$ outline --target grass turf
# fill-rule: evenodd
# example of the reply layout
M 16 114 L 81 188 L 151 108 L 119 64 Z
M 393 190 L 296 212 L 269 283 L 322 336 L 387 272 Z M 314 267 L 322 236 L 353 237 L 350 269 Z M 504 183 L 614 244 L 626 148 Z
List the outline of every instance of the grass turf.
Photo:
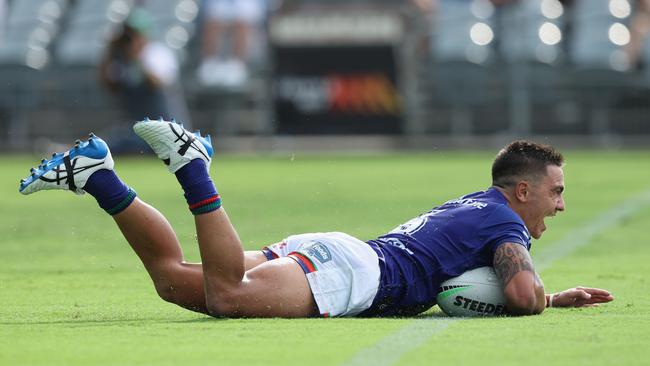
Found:
M 3 198 L 0 207 L 0 258 L 4 259 L 0 272 L 0 365 L 171 365 L 176 364 L 339 365 L 415 321 L 437 321 L 429 319 L 385 319 L 219 320 L 188 312 L 158 299 L 144 269 L 110 220 L 90 197 L 75 197 L 67 192 L 42 192 L 25 198 L 17 193 L 18 181 L 39 158 L 0 157 L 0 192 Z M 225 205 L 247 249 L 255 249 L 294 233 L 339 230 L 367 240 L 450 198 L 488 187 L 492 153 L 439 152 L 434 154 L 410 154 L 371 156 L 328 156 L 219 157 L 211 169 Z M 619 224 L 602 232 L 586 246 L 557 261 L 541 273 L 549 292 L 581 284 L 611 289 L 618 298 L 614 303 L 591 309 L 553 309 L 538 317 L 459 320 L 451 323 L 449 327 L 422 340 L 422 345 L 401 354 L 394 364 L 405 365 L 442 363 L 516 365 L 574 365 L 649 364 L 644 355 L 650 332 L 648 283 L 650 248 L 647 237 L 648 206 Z M 549 228 L 542 240 L 533 243 L 533 253 L 545 250 L 624 199 L 650 188 L 650 155 L 646 152 L 607 153 L 603 152 L 566 152 L 567 212 L 547 221 Z M 199 260 L 192 220 L 175 180 L 151 156 L 145 159 L 117 158 L 117 173 L 138 191 L 140 197 L 160 209 L 174 225 L 188 260 Z M 441 316 L 435 306 L 427 316 Z M 385 361 L 370 358 L 368 363 L 389 364 Z

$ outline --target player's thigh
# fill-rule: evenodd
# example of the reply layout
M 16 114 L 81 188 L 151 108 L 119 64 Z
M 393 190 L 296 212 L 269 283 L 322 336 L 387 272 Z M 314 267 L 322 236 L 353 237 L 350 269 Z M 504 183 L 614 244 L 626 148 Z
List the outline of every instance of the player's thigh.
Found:
M 246 272 L 240 289 L 236 290 L 235 299 L 230 299 L 231 303 L 237 303 L 236 315 L 246 317 L 310 317 L 318 314 L 318 309 L 315 303 L 308 281 L 302 268 L 292 258 L 281 258 L 265 262 Z
M 268 261 L 266 255 L 260 250 L 254 251 L 244 251 L 245 270 L 248 271 Z

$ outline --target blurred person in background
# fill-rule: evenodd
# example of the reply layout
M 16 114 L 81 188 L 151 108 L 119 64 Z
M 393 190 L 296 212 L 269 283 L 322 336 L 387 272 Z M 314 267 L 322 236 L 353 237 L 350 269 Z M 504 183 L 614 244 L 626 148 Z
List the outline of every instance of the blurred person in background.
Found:
M 428 53 L 431 51 L 429 47 L 431 43 L 431 31 L 434 26 L 433 22 L 434 16 L 434 12 L 437 10 L 438 0 L 412 0 L 412 3 L 419 12 L 421 16 L 424 21 L 424 25 L 428 31 L 423 32 L 421 39 L 419 40 L 418 49 L 424 52 Z
M 205 18 L 203 27 L 201 48 L 202 58 L 197 74 L 199 80 L 203 85 L 230 87 L 237 87 L 245 84 L 249 77 L 248 67 L 251 51 L 251 45 L 255 44 L 254 38 L 265 19 L 267 4 L 267 0 L 205 0 L 203 9 Z
M 644 40 L 650 30 L 650 0 L 637 0 L 630 23 L 630 41 L 626 47 L 626 51 L 628 55 L 629 62 L 632 67 L 640 68 L 644 66 L 641 54 L 644 46 Z
M 437 5 L 437 0 L 412 0 L 413 4 L 421 11 L 426 14 L 428 14 L 432 13 L 435 9 Z
M 104 58 L 100 65 L 100 75 L 101 81 L 111 93 L 117 96 L 126 111 L 128 120 L 139 120 L 146 117 L 170 119 L 175 119 L 189 125 L 189 114 L 179 80 L 179 63 L 174 53 L 162 43 L 149 40 L 147 34 L 152 25 L 152 21 L 148 13 L 142 9 L 135 9 L 126 20 L 120 32 L 111 40 Z M 138 138 L 125 126 L 113 128 L 107 135 L 113 146 L 117 147 L 116 152 L 130 152 Z

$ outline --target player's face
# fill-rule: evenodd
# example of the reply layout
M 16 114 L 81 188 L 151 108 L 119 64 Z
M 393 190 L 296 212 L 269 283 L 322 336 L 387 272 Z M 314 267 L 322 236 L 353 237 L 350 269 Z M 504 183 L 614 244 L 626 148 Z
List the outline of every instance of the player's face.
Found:
M 562 194 L 564 190 L 564 178 L 562 168 L 554 165 L 547 165 L 547 174 L 537 182 L 532 183 L 530 189 L 531 198 L 530 203 L 530 214 L 526 223 L 532 237 L 538 240 L 546 229 L 544 220 L 546 217 L 553 216 L 559 211 L 564 211 L 565 207 L 564 200 Z

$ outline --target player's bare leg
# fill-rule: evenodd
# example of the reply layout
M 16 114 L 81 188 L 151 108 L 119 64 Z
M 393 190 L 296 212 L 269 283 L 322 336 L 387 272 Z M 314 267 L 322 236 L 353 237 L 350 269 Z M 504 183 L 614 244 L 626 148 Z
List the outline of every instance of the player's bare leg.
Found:
M 195 220 L 203 267 L 207 304 L 209 312 L 216 316 L 245 317 L 306 317 L 318 314 L 308 282 L 302 268 L 291 258 L 281 258 L 266 262 L 246 271 L 243 265 L 243 252 L 237 235 L 229 220 L 226 211 L 222 208 L 215 211 L 195 216 Z
M 185 263 L 180 245 L 172 228 L 166 219 L 155 208 L 136 198 L 132 204 L 113 218 L 132 248 L 141 260 L 150 276 L 159 295 L 164 300 L 194 311 L 207 313 L 203 284 L 203 276 L 201 264 Z
M 301 267 L 291 258 L 283 258 L 266 262 L 247 270 L 245 254 L 238 236 L 221 205 L 221 200 L 208 174 L 208 170 L 211 160 L 212 150 L 209 138 L 203 138 L 197 133 L 191 134 L 177 124 L 163 121 L 147 121 L 137 122 L 134 128 L 137 134 L 145 140 L 169 167 L 170 172 L 174 173 L 183 188 L 190 211 L 194 214 L 202 263 L 207 308 L 210 314 L 217 316 L 225 316 L 304 317 L 318 314 L 307 280 Z
M 126 209 L 113 217 L 124 236 L 145 267 L 151 278 L 158 294 L 164 300 L 197 312 L 208 313 L 204 289 L 203 270 L 201 263 L 188 263 L 184 259 L 181 247 L 171 226 L 164 216 L 155 208 L 137 198 Z M 251 251 L 245 253 L 245 268 L 252 268 L 268 260 L 261 251 Z
M 153 281 L 160 298 L 191 310 L 207 313 L 204 289 L 203 270 L 201 263 L 188 263 L 184 259 L 181 247 L 171 226 L 161 213 L 151 206 L 137 198 L 128 208 L 113 217 L 118 226 L 129 243 L 144 265 Z M 249 251 L 244 254 L 244 266 L 248 270 L 268 260 L 261 251 Z
M 87 142 L 77 141 L 76 146 L 64 153 L 54 154 L 50 160 L 43 159 L 38 167 L 31 170 L 31 174 L 28 178 L 21 180 L 20 193 L 29 194 L 42 190 L 56 189 L 71 190 L 78 194 L 88 192 L 96 198 L 101 207 L 111 214 L 127 240 L 142 262 L 153 280 L 156 290 L 163 299 L 192 310 L 207 313 L 204 289 L 202 265 L 185 262 L 176 236 L 167 220 L 155 209 L 137 198 L 135 192 L 124 184 L 113 172 L 113 161 L 108 147 L 103 140 L 91 134 Z M 267 260 L 261 251 L 246 253 L 245 267 L 251 268 Z

